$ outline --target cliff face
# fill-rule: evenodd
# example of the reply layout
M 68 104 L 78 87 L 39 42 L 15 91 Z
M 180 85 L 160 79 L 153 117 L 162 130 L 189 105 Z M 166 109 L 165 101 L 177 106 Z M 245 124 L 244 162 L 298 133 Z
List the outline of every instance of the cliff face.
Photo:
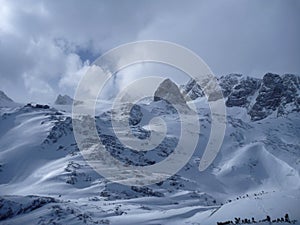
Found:
M 242 107 L 246 108 L 253 121 L 260 120 L 265 118 L 274 113 L 278 116 L 284 115 L 294 111 L 300 111 L 300 76 L 292 74 L 279 75 L 271 73 L 266 73 L 262 79 L 249 77 L 245 77 L 239 74 L 230 74 L 219 78 L 218 81 L 223 93 L 224 99 L 225 97 L 227 107 Z M 189 96 L 193 100 L 203 97 L 205 96 L 199 85 L 192 79 L 186 84 L 181 87 L 181 92 Z

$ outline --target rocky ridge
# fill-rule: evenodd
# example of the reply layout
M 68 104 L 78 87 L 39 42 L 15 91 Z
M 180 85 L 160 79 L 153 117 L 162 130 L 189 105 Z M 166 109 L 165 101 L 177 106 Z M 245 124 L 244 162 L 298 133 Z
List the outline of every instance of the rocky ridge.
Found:
M 300 76 L 292 74 L 287 74 L 281 75 L 270 73 L 266 73 L 262 79 L 245 76 L 238 74 L 230 74 L 219 78 L 218 81 L 223 93 L 227 107 L 242 107 L 246 108 L 248 113 L 253 121 L 261 120 L 273 114 L 277 116 L 282 116 L 295 111 L 300 112 Z M 184 94 L 189 96 L 191 100 L 193 100 L 204 97 L 204 93 L 199 84 L 197 84 L 195 80 L 191 79 L 186 85 L 181 86 L 181 92 Z

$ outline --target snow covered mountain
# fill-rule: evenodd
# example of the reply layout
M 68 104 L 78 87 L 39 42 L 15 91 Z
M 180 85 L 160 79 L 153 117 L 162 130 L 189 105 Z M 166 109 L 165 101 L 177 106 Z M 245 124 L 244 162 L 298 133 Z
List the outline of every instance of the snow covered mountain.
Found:
M 75 100 L 70 97 L 71 96 L 65 95 L 61 95 L 59 94 L 56 99 L 54 103 L 56 105 L 72 105 L 74 101 Z
M 63 96 L 59 94 L 57 97 L 57 99 L 56 99 L 54 104 L 59 105 L 72 105 L 74 100 L 70 97 L 71 96 L 65 95 Z
M 226 107 L 242 107 L 246 108 L 248 113 L 253 121 L 263 119 L 272 114 L 278 116 L 282 116 L 294 111 L 300 112 L 300 76 L 292 74 L 285 74 L 281 76 L 273 73 L 266 73 L 262 79 L 260 79 L 249 77 L 245 77 L 239 74 L 230 74 L 219 78 L 219 82 L 223 92 L 223 94 L 226 99 Z M 188 95 L 193 100 L 204 97 L 204 94 L 200 86 L 192 78 L 187 84 L 182 86 L 181 90 L 184 95 Z
M 199 142 L 192 158 L 178 173 L 165 181 L 145 187 L 126 186 L 108 181 L 93 170 L 83 158 L 75 142 L 71 117 L 70 113 L 51 107 L 35 107 L 28 105 L 0 109 L 0 224 L 7 224 L 173 224 L 215 224 L 228 221 L 235 221 L 235 217 L 241 219 L 239 224 L 248 223 L 245 219 L 254 220 L 259 224 L 270 224 L 262 221 L 268 216 L 276 221 L 288 213 L 290 221 L 295 224 L 300 224 L 299 204 L 300 200 L 300 150 L 299 83 L 299 78 L 295 75 L 282 75 L 266 74 L 263 79 L 258 79 L 232 74 L 219 78 L 227 106 L 227 126 L 224 142 L 220 152 L 211 166 L 203 172 L 199 172 L 198 166 L 210 134 L 211 118 L 209 109 L 201 104 L 197 104 L 200 124 Z M 168 127 L 167 136 L 157 148 L 146 152 L 135 151 L 123 146 L 114 134 L 110 115 L 116 112 L 105 109 L 95 118 L 100 138 L 109 153 L 119 160 L 127 164 L 140 166 L 151 165 L 161 161 L 171 153 L 178 142 L 180 127 L 180 119 L 174 107 L 160 98 L 172 101 L 173 95 L 166 95 L 165 86 L 171 87 L 173 94 L 180 92 L 171 80 L 167 80 L 156 93 L 154 101 L 133 105 L 130 115 L 129 124 L 134 135 L 142 139 L 148 137 L 149 131 L 143 118 L 162 116 Z M 191 81 L 180 88 L 183 94 L 189 94 L 196 104 L 204 97 L 201 88 L 195 86 L 195 82 Z M 281 222 L 277 224 L 291 224 L 288 222 Z M 186 104 L 182 96 L 181 104 Z M 119 114 L 120 119 L 126 115 Z
M 10 98 L 2 91 L 0 89 L 0 107 L 13 107 L 17 105 L 17 103 L 16 103 Z

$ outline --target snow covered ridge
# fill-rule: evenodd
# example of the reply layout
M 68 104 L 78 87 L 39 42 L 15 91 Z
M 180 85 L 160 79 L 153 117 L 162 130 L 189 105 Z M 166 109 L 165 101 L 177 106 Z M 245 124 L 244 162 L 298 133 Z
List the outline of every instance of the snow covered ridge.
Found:
M 73 134 L 72 120 L 69 113 L 61 110 L 43 105 L 28 105 L 16 107 L 0 107 L 0 224 L 121 224 L 167 224 L 171 225 L 194 224 L 217 225 L 217 222 L 235 221 L 235 217 L 248 222 L 253 217 L 258 224 L 269 224 L 269 221 L 262 222 L 268 214 L 271 220 L 276 220 L 273 224 L 291 224 L 287 222 L 277 222 L 278 218 L 284 217 L 287 212 L 290 220 L 296 224 L 300 223 L 299 205 L 300 199 L 300 138 L 300 119 L 298 111 L 292 110 L 284 116 L 268 116 L 257 121 L 248 119 L 249 109 L 254 105 L 263 81 L 253 78 L 249 80 L 239 75 L 229 75 L 223 80 L 227 103 L 230 95 L 240 96 L 232 93 L 239 89 L 237 85 L 242 83 L 245 87 L 243 91 L 250 92 L 249 98 L 236 98 L 238 103 L 232 101 L 235 106 L 228 106 L 226 135 L 221 150 L 214 162 L 206 171 L 200 173 L 197 169 L 210 133 L 211 120 L 208 108 L 199 108 L 199 119 L 201 126 L 199 133 L 200 140 L 196 150 L 190 161 L 177 174 L 162 182 L 145 187 L 127 186 L 110 182 L 99 175 L 86 163 L 77 147 Z M 145 152 L 135 152 L 123 146 L 115 136 L 111 127 L 110 114 L 115 113 L 110 110 L 106 110 L 95 118 L 100 139 L 104 142 L 108 152 L 124 164 L 140 166 L 151 165 L 165 159 L 172 151 L 178 140 L 178 116 L 176 110 L 164 101 L 158 100 L 133 106 L 130 118 L 128 122 L 134 135 L 140 138 L 147 138 L 149 131 L 141 118 L 160 115 L 165 119 L 169 134 L 158 148 Z M 174 98 L 172 94 L 166 97 L 163 90 L 157 93 L 157 97 Z M 179 90 L 168 81 L 173 88 L 173 95 Z M 282 104 L 285 110 L 290 110 L 289 104 Z M 262 89 L 267 92 L 273 84 Z M 267 104 L 274 105 L 271 97 Z M 281 92 L 280 102 L 285 94 Z M 297 95 L 290 94 L 294 100 Z M 290 81 L 295 84 L 293 77 Z M 294 93 L 293 88 L 289 92 Z
M 242 107 L 246 108 L 248 113 L 253 121 L 259 120 L 263 119 L 272 114 L 276 114 L 278 116 L 282 116 L 294 111 L 300 112 L 300 76 L 292 74 L 279 75 L 271 73 L 266 73 L 262 79 L 247 77 L 237 74 L 231 74 L 223 76 L 218 79 L 220 85 L 223 91 L 223 94 L 226 99 L 226 107 Z M 184 95 L 188 95 L 193 100 L 204 97 L 204 93 L 194 79 L 192 79 L 185 85 L 181 86 L 181 90 Z

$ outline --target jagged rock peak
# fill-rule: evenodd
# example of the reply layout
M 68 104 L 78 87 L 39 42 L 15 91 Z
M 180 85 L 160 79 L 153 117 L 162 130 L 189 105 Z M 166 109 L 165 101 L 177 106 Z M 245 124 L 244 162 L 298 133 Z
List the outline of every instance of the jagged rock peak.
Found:
M 248 77 L 241 77 L 236 83 L 226 84 L 226 81 L 224 82 L 221 81 L 220 84 L 223 90 L 224 96 L 227 97 L 226 104 L 226 106 L 231 107 L 235 106 L 248 108 L 250 105 L 255 94 L 255 93 L 259 88 L 261 84 L 261 80 L 256 78 Z
M 181 86 L 181 91 L 183 95 L 186 100 L 187 100 L 189 96 L 190 100 L 194 100 L 198 98 L 199 97 L 203 97 L 205 95 L 199 84 L 195 80 L 191 78 L 186 85 Z
M 221 87 L 222 88 L 224 97 L 227 97 L 231 92 L 233 88 L 236 84 L 238 84 L 242 77 L 242 74 L 238 74 L 232 73 L 227 75 L 219 77 L 219 84 Z
M 63 96 L 59 94 L 57 98 L 56 99 L 54 104 L 59 105 L 72 105 L 74 100 L 74 98 L 73 100 L 70 96 L 66 95 L 63 95 Z
M 272 73 L 266 73 L 262 79 L 245 76 L 238 74 L 230 74 L 220 77 L 218 81 L 223 93 L 227 107 L 245 107 L 252 120 L 260 120 L 265 118 L 275 112 L 279 116 L 295 111 L 300 112 L 300 76 L 292 74 L 288 74 L 280 75 Z M 204 97 L 201 87 L 192 79 L 186 84 L 181 87 L 182 93 L 189 96 L 192 101 L 200 97 Z
M 186 105 L 186 102 L 178 87 L 174 82 L 169 79 L 165 79 L 159 86 L 155 92 L 154 95 L 154 101 L 165 100 L 171 103 L 172 104 L 182 105 Z
M 300 112 L 300 77 L 296 75 L 286 74 L 281 76 L 277 74 L 268 73 L 263 77 L 261 85 L 258 91 L 258 94 L 255 100 L 255 104 L 253 106 L 249 111 L 249 116 L 250 114 L 252 120 L 260 120 L 265 118 L 275 112 L 277 116 L 281 116 L 293 112 Z

